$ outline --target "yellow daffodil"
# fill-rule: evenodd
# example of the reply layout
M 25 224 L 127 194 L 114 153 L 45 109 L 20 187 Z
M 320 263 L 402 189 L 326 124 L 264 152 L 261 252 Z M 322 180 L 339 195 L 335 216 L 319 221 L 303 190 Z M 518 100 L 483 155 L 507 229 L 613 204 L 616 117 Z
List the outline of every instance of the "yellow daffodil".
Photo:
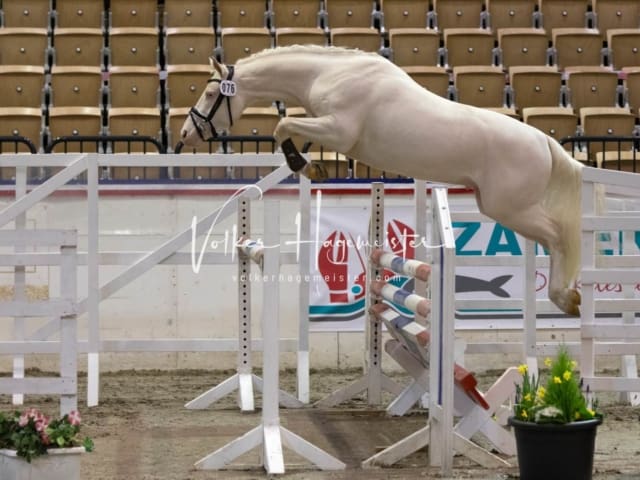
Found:
M 546 391 L 545 387 L 541 386 L 540 386 L 537 391 L 537 396 L 539 399 L 543 399 L 546 393 Z
M 577 366 L 577 362 L 574 360 L 573 359 L 570 363 L 571 370 L 574 370 Z
M 564 372 L 563 375 L 564 380 L 568 381 L 570 380 L 572 375 L 571 371 L 568 370 Z
M 548 368 L 551 367 L 552 363 L 552 362 L 551 358 L 547 357 L 544 361 L 544 365 Z
M 560 377 L 556 376 L 554 376 L 553 379 L 554 383 L 558 384 L 562 383 L 562 381 Z
M 587 412 L 593 417 L 595 416 L 595 411 L 589 408 L 587 408 Z
M 527 365 L 526 364 L 522 364 L 518 366 L 518 370 L 520 374 L 524 376 L 527 373 L 528 369 Z
M 526 419 L 527 417 L 528 419 L 528 415 L 526 410 L 522 410 L 521 415 L 521 417 Z
M 528 402 L 530 402 L 532 400 L 532 396 L 531 393 L 526 393 L 528 394 L 524 395 L 524 400 Z

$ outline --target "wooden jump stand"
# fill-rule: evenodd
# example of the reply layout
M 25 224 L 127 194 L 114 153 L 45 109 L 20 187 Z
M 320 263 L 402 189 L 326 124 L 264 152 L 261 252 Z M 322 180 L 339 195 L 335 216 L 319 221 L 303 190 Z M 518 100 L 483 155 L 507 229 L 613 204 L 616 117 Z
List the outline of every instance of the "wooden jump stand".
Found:
M 476 388 L 477 382 L 471 373 L 453 362 L 454 312 L 455 246 L 445 189 L 434 187 L 432 195 L 432 243 L 440 247 L 434 249 L 433 261 L 436 280 L 432 285 L 432 304 L 423 296 L 403 290 L 381 281 L 374 281 L 370 286 L 371 293 L 378 299 L 399 304 L 423 318 L 431 313 L 430 331 L 419 323 L 397 313 L 386 305 L 374 301 L 369 310 L 371 321 L 383 323 L 394 338 L 386 343 L 385 350 L 414 378 L 413 382 L 403 393 L 401 403 L 412 405 L 426 393 L 431 392 L 428 425 L 411 435 L 364 461 L 363 466 L 390 465 L 429 444 L 430 465 L 442 467 L 443 475 L 451 475 L 454 450 L 487 467 L 501 467 L 509 464 L 468 439 L 479 431 L 499 450 L 508 454 L 516 453 L 512 436 L 491 418 L 495 416 L 505 421 L 508 412 L 501 406 L 511 395 L 519 377 L 516 369 L 509 369 L 484 396 Z M 387 268 L 399 274 L 410 276 L 426 284 L 432 269 L 425 263 L 374 250 L 369 261 L 377 268 Z M 453 414 L 462 417 L 454 427 Z M 429 365 L 436 374 L 429 376 Z
M 252 352 L 251 317 L 251 284 L 249 276 L 252 260 L 263 269 L 263 249 L 252 249 L 255 258 L 243 253 L 243 249 L 239 247 L 238 264 L 238 351 L 236 373 L 224 381 L 185 404 L 186 409 L 204 409 L 233 392 L 238 391 L 238 405 L 242 412 L 255 411 L 254 389 L 264 394 L 264 380 L 253 372 Z M 247 239 L 251 237 L 251 216 L 250 199 L 241 196 L 238 200 L 237 221 L 237 231 L 239 239 Z M 304 405 L 300 400 L 283 390 L 279 390 L 279 401 L 282 406 L 290 408 L 298 408 Z
M 263 390 L 262 423 L 245 434 L 198 461 L 195 465 L 197 469 L 222 469 L 242 455 L 259 446 L 263 448 L 261 459 L 262 465 L 268 474 L 281 474 L 285 472 L 283 453 L 283 444 L 322 470 L 338 470 L 346 468 L 345 464 L 286 428 L 280 426 L 279 409 L 279 281 L 280 262 L 279 237 L 279 203 L 268 200 L 265 204 L 265 226 L 264 245 L 269 247 L 262 250 L 250 242 L 242 242 L 241 247 L 254 262 L 263 259 L 262 274 L 266 280 L 263 285 L 262 333 L 263 337 Z
M 364 375 L 350 384 L 334 392 L 315 404 L 320 407 L 332 407 L 350 400 L 363 392 L 367 393 L 367 401 L 369 405 L 380 405 L 382 401 L 382 392 L 387 391 L 397 395 L 402 395 L 403 388 L 382 372 L 382 323 L 375 320 L 365 324 L 365 346 L 366 350 Z M 371 185 L 371 212 L 369 238 L 370 248 L 381 248 L 384 244 L 385 239 L 384 202 L 384 183 L 374 181 Z M 367 274 L 366 285 L 370 285 L 372 280 L 380 276 L 381 272 L 380 268 L 369 260 L 367 267 Z M 377 303 L 377 299 L 367 294 L 365 304 L 365 312 L 369 309 L 373 303 Z M 424 182 L 419 183 L 424 187 Z M 416 192 L 420 189 L 416 186 Z

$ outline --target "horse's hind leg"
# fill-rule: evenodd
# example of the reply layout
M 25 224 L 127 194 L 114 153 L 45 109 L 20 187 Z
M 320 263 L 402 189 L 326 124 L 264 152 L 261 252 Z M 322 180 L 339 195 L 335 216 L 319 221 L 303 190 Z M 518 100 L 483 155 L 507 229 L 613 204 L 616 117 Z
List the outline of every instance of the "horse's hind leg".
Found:
M 274 133 L 276 140 L 281 146 L 287 162 L 292 171 L 302 173 L 313 180 L 325 180 L 329 175 L 320 163 L 309 163 L 301 155 L 291 139 L 292 135 L 298 135 L 315 143 L 340 152 L 348 152 L 356 141 L 344 129 L 338 126 L 333 115 L 314 118 L 285 117 L 279 122 Z
M 548 294 L 551 301 L 564 312 L 570 315 L 576 316 L 580 315 L 579 307 L 581 300 L 580 295 L 573 285 L 575 278 L 570 278 L 570 274 L 567 270 L 565 249 L 572 246 L 563 247 L 562 238 L 557 226 L 547 215 L 542 206 L 536 205 L 520 212 L 507 220 L 503 219 L 499 220 L 501 224 L 534 241 L 538 242 L 549 251 L 550 259 L 550 264 Z

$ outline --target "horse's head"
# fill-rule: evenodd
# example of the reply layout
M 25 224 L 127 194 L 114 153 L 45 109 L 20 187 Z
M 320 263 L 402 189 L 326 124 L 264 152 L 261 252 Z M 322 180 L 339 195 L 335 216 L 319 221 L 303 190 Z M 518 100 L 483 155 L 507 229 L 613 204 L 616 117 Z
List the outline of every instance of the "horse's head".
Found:
M 236 98 L 237 90 L 236 84 L 233 79 L 234 75 L 234 68 L 220 63 L 213 57 L 209 59 L 212 67 L 212 75 L 197 103 L 190 111 L 181 131 L 181 140 L 185 145 L 194 146 L 201 142 L 218 136 L 220 132 L 229 128 L 233 123 L 234 115 L 241 110 L 240 99 Z

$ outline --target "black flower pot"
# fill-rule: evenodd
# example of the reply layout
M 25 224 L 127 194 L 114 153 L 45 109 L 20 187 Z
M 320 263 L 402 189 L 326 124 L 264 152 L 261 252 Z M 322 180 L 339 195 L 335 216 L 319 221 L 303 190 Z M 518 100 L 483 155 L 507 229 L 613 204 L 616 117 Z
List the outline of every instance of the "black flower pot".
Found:
M 596 432 L 597 428 L 602 422 L 601 418 L 564 424 L 538 424 L 530 422 L 523 422 L 512 417 L 507 421 L 514 429 L 521 480 L 567 480 L 572 479 L 591 480 L 592 476 Z

